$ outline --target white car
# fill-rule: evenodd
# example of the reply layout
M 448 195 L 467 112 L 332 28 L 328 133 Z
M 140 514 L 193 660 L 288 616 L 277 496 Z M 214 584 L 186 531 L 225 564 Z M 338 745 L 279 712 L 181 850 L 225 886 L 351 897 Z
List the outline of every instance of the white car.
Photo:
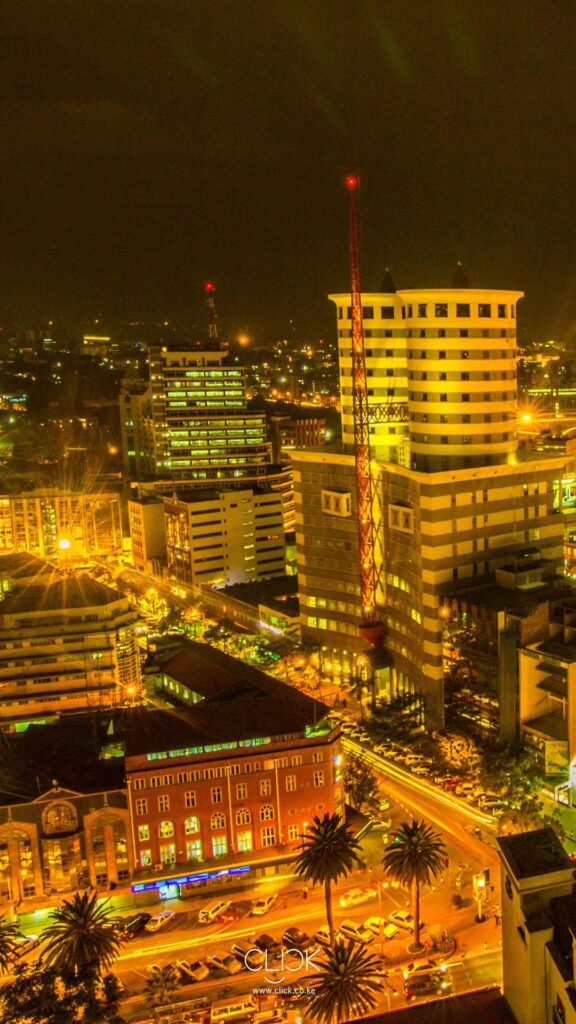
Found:
M 267 914 L 272 908 L 278 899 L 277 895 L 271 895 L 255 901 L 255 902 L 252 906 L 250 913 L 253 916 L 261 916 Z
M 364 888 L 353 888 L 349 890 L 340 897 L 339 903 L 342 908 L 346 908 L 359 905 L 372 900 L 377 897 L 377 890 L 371 886 Z
M 395 910 L 388 917 L 389 922 L 397 926 L 402 929 L 410 932 L 414 932 L 414 919 L 412 914 L 406 911 L 400 910 Z M 422 921 L 420 925 L 422 928 Z
M 399 933 L 398 928 L 393 924 L 386 921 L 386 919 L 378 916 L 373 916 L 364 921 L 364 927 L 370 930 L 374 935 L 378 936 L 382 935 L 385 939 L 390 940 L 395 938 Z
M 429 974 L 433 976 L 443 974 L 446 970 L 446 966 L 425 958 L 421 958 L 410 962 L 404 967 L 404 977 L 405 979 L 411 976 L 418 976 L 418 974 Z
M 338 928 L 338 937 L 358 943 L 363 944 L 368 944 L 374 940 L 374 933 L 364 925 L 355 922 L 350 920 L 345 920 Z
M 322 925 L 313 935 L 314 940 L 320 945 L 326 947 L 330 947 L 330 936 L 329 929 L 327 925 Z
M 172 910 L 165 910 L 153 916 L 146 924 L 144 930 L 147 932 L 155 932 L 165 927 L 175 916 L 175 912 Z

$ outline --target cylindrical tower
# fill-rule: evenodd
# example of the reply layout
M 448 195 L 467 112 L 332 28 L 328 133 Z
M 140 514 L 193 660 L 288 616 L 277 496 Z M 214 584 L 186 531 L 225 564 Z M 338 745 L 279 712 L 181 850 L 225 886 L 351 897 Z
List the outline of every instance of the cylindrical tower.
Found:
M 407 337 L 408 397 L 409 407 L 411 468 L 425 472 L 500 464 L 515 461 L 516 445 L 516 305 L 523 292 L 465 288 L 404 290 L 397 292 L 404 305 L 404 319 Z

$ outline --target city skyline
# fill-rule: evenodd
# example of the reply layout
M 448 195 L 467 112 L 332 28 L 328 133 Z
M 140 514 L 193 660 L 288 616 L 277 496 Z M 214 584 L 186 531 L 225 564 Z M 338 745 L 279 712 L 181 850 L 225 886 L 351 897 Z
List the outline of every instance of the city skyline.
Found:
M 399 288 L 448 286 L 456 260 L 463 261 L 472 287 L 523 288 L 518 339 L 571 338 L 576 317 L 572 298 L 574 231 L 570 205 L 576 165 L 567 98 L 576 20 L 572 7 L 563 1 L 546 10 L 532 0 L 523 4 L 521 21 L 515 4 L 480 10 L 467 0 L 407 10 L 401 3 L 352 5 L 340 0 L 324 9 L 298 1 L 285 10 L 260 3 L 172 4 L 169 9 L 154 2 L 105 6 L 91 2 L 26 6 L 8 1 L 0 15 L 5 43 L 0 181 L 5 201 L 1 317 L 102 314 L 106 317 L 197 319 L 202 280 L 217 280 L 219 314 L 231 333 L 245 329 L 260 342 L 288 334 L 292 320 L 296 338 L 332 336 L 334 328 L 327 293 L 347 288 L 346 197 L 342 179 L 353 165 L 362 173 L 362 286 L 375 291 L 388 264 Z

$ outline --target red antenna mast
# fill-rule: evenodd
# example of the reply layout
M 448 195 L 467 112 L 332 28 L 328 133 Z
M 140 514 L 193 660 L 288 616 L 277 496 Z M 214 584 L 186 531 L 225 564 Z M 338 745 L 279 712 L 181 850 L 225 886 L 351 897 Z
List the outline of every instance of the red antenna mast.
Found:
M 360 179 L 356 176 L 348 176 L 345 181 L 350 197 L 349 211 L 350 217 L 351 318 L 352 324 L 352 383 L 355 463 L 361 594 L 361 611 L 360 636 L 374 646 L 378 646 L 382 640 L 383 627 L 376 605 L 377 576 L 375 560 L 375 546 L 372 513 L 372 482 L 370 460 L 370 427 L 361 296 L 356 196 Z
M 217 317 L 214 297 L 216 289 L 215 284 L 211 281 L 206 281 L 203 286 L 206 297 L 206 302 L 208 307 L 209 317 L 208 332 L 209 340 L 218 342 L 218 336 Z

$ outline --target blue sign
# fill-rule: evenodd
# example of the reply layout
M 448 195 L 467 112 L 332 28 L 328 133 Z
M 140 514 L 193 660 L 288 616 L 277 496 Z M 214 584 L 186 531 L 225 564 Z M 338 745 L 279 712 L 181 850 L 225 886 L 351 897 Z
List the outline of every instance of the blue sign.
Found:
M 248 865 L 230 867 L 214 871 L 209 871 L 168 879 L 164 878 L 153 881 L 133 884 L 131 888 L 134 893 L 145 891 L 149 891 L 163 887 L 168 883 L 175 885 L 192 884 L 222 877 L 249 873 L 252 868 Z

